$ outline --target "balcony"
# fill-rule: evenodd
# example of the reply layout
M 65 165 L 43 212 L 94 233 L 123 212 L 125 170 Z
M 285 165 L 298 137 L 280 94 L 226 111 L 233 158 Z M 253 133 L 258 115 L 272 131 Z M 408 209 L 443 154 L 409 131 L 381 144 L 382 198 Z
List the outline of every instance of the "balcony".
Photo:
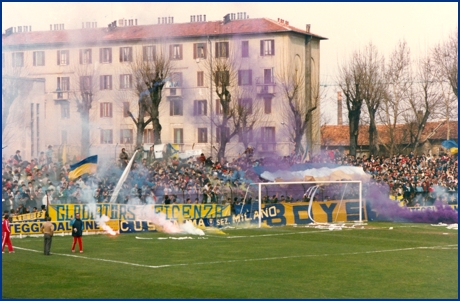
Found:
M 274 95 L 276 91 L 276 85 L 275 81 L 273 77 L 266 78 L 262 77 L 258 77 L 260 78 L 256 78 L 256 87 L 257 95 L 262 96 L 274 96 Z
M 163 90 L 166 97 L 181 97 L 182 95 L 182 91 L 181 87 L 171 87 L 169 88 L 164 88 L 164 90 Z
M 276 151 L 276 144 L 275 142 L 269 143 L 264 143 L 258 142 L 256 148 L 259 153 L 272 153 Z
M 53 100 L 58 101 L 68 101 L 70 97 L 70 92 L 68 91 L 64 91 L 56 90 L 53 94 Z

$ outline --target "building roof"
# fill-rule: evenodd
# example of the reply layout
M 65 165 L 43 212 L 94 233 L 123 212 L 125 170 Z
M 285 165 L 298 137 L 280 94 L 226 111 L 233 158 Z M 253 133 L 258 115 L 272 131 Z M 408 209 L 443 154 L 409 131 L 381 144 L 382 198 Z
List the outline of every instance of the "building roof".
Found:
M 326 125 L 321 128 L 321 144 L 324 146 L 349 146 L 350 142 L 349 135 L 349 125 Z M 427 122 L 421 136 L 420 143 L 422 143 L 428 140 L 447 140 L 447 131 L 448 129 L 447 122 L 439 121 L 434 122 Z M 401 144 L 406 144 L 410 143 L 410 135 L 408 129 L 408 125 L 404 124 L 401 124 L 396 127 L 395 139 Z M 365 146 L 369 146 L 369 129 L 367 125 L 363 125 L 359 127 L 358 141 L 358 145 Z M 377 129 L 379 134 L 379 140 L 383 143 L 388 143 L 390 140 L 389 131 L 385 125 L 377 125 Z M 458 121 L 449 121 L 450 139 L 458 140 Z
M 145 25 L 122 26 L 122 27 L 87 28 L 68 30 L 59 30 L 13 33 L 8 35 L 2 34 L 2 48 L 10 46 L 14 47 L 23 46 L 41 45 L 86 44 L 94 44 L 105 42 L 152 40 L 170 38 L 208 36 L 212 37 L 230 35 L 263 34 L 289 32 L 310 36 L 323 40 L 327 38 L 297 28 L 289 25 L 285 22 L 279 22 L 266 18 L 259 18 L 255 19 L 244 19 L 232 20 L 226 23 L 222 21 L 195 22 L 185 23 L 176 23 Z

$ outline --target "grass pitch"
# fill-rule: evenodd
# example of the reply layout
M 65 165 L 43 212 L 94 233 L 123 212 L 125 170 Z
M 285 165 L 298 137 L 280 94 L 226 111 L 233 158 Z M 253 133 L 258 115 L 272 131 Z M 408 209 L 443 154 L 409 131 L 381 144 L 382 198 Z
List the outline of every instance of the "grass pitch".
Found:
M 2 298 L 40 299 L 85 298 L 123 299 L 146 298 L 166 298 L 183 299 L 193 298 L 246 299 L 273 298 L 280 299 L 357 298 L 361 299 L 390 298 L 437 298 L 449 298 L 458 299 L 458 231 L 426 224 L 394 223 L 381 223 L 374 222 L 351 229 L 335 230 L 288 226 L 284 227 L 240 229 L 223 229 L 219 231 L 206 231 L 206 236 L 178 235 L 152 232 L 112 236 L 104 235 L 87 235 L 83 237 L 84 253 L 70 253 L 72 238 L 68 236 L 54 236 L 50 256 L 43 255 L 43 237 L 13 238 L 15 254 L 9 254 L 6 247 L 2 259 Z

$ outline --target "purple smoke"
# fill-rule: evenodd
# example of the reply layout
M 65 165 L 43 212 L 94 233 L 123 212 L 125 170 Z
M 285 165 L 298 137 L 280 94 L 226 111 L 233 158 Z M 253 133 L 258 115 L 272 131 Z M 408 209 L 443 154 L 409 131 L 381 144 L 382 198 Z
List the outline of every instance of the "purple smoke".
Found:
M 400 222 L 429 223 L 448 223 L 446 224 L 458 223 L 458 212 L 451 207 L 439 201 L 435 202 L 433 207 L 429 208 L 420 207 L 420 210 L 412 211 L 406 207 L 402 207 L 398 204 L 399 202 L 389 199 L 388 195 L 388 187 L 383 186 L 370 182 L 368 188 L 368 189 L 364 196 L 369 206 L 368 208 L 376 213 L 375 219 L 380 220 Z

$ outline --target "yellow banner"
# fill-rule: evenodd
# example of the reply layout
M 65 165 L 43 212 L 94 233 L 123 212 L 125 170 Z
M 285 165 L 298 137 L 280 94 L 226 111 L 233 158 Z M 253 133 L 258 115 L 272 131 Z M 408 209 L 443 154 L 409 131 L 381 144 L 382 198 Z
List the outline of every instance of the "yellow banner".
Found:
M 42 234 L 40 230 L 41 227 L 44 222 L 40 221 L 34 222 L 25 222 L 11 223 L 10 226 L 12 235 L 20 235 L 18 234 L 27 235 L 33 235 Z M 64 221 L 58 222 L 52 221 L 55 229 L 55 234 L 62 233 L 71 233 L 70 221 Z M 93 220 L 83 221 L 84 227 L 84 232 L 88 231 L 91 232 L 104 232 L 104 230 L 100 229 L 97 223 Z M 119 220 L 111 220 L 106 223 L 107 226 L 111 227 L 112 230 L 117 231 L 119 230 Z
M 24 221 L 28 221 L 39 220 L 46 218 L 45 217 L 46 212 L 42 211 L 40 211 L 38 212 L 30 213 L 18 215 L 16 216 L 12 216 L 12 223 Z
M 75 213 L 80 213 L 82 220 L 94 220 L 99 216 L 105 215 L 112 220 L 147 220 L 151 214 L 155 214 L 164 213 L 167 220 L 208 218 L 218 218 L 231 215 L 231 209 L 230 205 L 209 204 L 188 204 L 166 205 L 132 205 L 118 204 L 103 203 L 99 204 L 72 204 L 50 205 L 49 210 L 49 214 L 53 221 L 70 221 L 75 215 Z
M 263 204 L 261 214 L 263 219 L 267 225 L 274 226 L 279 226 L 293 224 L 306 224 L 314 222 L 321 223 L 346 222 L 359 221 L 359 200 L 344 200 L 342 201 L 313 202 L 310 214 L 311 214 L 311 219 L 308 214 L 309 203 L 299 202 L 301 203 L 289 203 Z M 363 204 L 361 217 L 363 222 L 367 220 L 366 210 Z M 253 219 L 259 219 L 258 213 L 255 213 Z

